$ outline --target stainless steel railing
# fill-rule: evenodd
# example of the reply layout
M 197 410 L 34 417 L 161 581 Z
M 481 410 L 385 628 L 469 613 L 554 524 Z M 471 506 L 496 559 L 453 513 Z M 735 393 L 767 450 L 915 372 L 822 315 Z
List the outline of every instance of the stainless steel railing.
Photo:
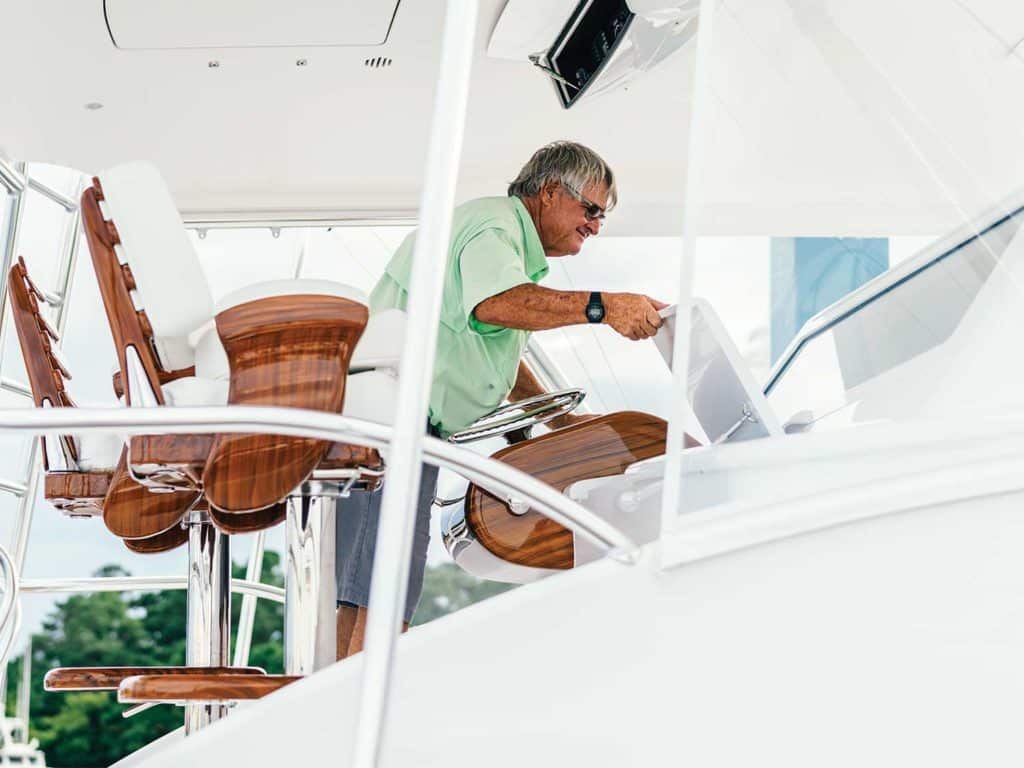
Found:
M 383 448 L 389 444 L 393 431 L 390 426 L 323 412 L 289 408 L 233 406 L 229 407 L 0 409 L 0 431 L 46 435 L 116 432 L 120 435 L 263 432 Z M 637 563 L 639 548 L 630 538 L 601 518 L 544 483 L 512 467 L 435 438 L 422 437 L 423 459 L 428 463 L 453 470 L 496 493 L 513 495 L 526 501 L 534 509 L 603 548 L 617 561 L 628 564 Z M 24 591 L 80 591 L 100 589 L 149 588 L 183 588 L 185 578 L 124 578 L 115 579 L 57 579 L 28 582 Z M 393 637 L 368 637 L 365 651 L 371 651 L 371 642 L 389 645 L 375 650 L 386 661 L 378 671 L 365 670 L 363 686 L 380 694 L 390 685 L 393 657 L 389 650 Z M 18 581 L 14 565 L 6 551 L 0 550 L 0 571 L 5 571 L 7 588 L 0 603 L 0 632 L 6 626 L 13 606 L 17 606 Z M 283 599 L 283 592 L 276 588 L 243 580 L 233 580 L 233 589 L 271 599 Z M 383 711 L 380 718 L 359 721 L 365 743 L 378 745 L 383 726 Z M 371 593 L 369 612 L 384 609 L 375 600 L 393 601 L 404 597 L 397 588 L 392 594 Z

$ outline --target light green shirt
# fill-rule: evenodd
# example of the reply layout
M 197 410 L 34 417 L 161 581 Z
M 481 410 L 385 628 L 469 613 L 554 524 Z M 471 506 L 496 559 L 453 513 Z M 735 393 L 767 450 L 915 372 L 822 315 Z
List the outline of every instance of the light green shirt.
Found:
M 517 286 L 542 279 L 549 270 L 541 242 L 529 213 L 517 196 L 474 199 L 454 209 L 451 240 L 447 261 L 439 332 L 429 408 L 431 422 L 446 435 L 463 428 L 500 405 L 514 386 L 520 359 L 530 334 L 524 331 L 486 324 L 477 320 L 472 311 L 482 301 Z M 415 231 L 402 242 L 370 296 L 370 313 L 392 308 L 406 309 Z

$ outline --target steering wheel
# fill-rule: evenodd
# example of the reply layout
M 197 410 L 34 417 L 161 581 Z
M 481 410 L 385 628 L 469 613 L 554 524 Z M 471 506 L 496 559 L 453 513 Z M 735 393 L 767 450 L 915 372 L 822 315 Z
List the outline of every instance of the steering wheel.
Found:
M 571 412 L 582 402 L 587 393 L 582 388 L 570 388 L 542 394 L 502 406 L 477 420 L 469 426 L 451 435 L 448 439 L 452 443 L 463 444 L 520 430 L 528 430 L 536 425 L 545 423 Z

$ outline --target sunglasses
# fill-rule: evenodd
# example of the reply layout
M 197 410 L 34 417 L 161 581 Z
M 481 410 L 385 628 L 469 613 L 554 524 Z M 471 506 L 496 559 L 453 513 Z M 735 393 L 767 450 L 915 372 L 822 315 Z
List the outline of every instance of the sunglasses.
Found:
M 567 191 L 583 206 L 586 220 L 591 221 L 597 220 L 603 222 L 606 216 L 605 209 L 582 195 L 582 193 L 566 182 L 562 181 L 561 185 Z

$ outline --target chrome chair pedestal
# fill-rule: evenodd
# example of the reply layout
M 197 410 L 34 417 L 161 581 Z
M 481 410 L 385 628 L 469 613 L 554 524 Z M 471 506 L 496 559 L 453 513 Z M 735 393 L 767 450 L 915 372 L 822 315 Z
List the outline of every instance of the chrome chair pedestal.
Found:
M 336 652 L 335 514 L 336 500 L 347 493 L 344 483 L 312 480 L 305 483 L 289 498 L 285 527 L 286 547 L 284 668 L 287 675 L 308 675 L 335 662 Z
M 230 564 L 229 537 L 216 529 L 210 522 L 205 513 L 192 511 L 184 522 L 189 528 L 188 552 L 186 666 L 226 666 L 231 663 L 229 654 L 230 632 Z M 223 703 L 190 704 L 185 705 L 185 731 L 187 735 L 227 715 L 227 705 Z

